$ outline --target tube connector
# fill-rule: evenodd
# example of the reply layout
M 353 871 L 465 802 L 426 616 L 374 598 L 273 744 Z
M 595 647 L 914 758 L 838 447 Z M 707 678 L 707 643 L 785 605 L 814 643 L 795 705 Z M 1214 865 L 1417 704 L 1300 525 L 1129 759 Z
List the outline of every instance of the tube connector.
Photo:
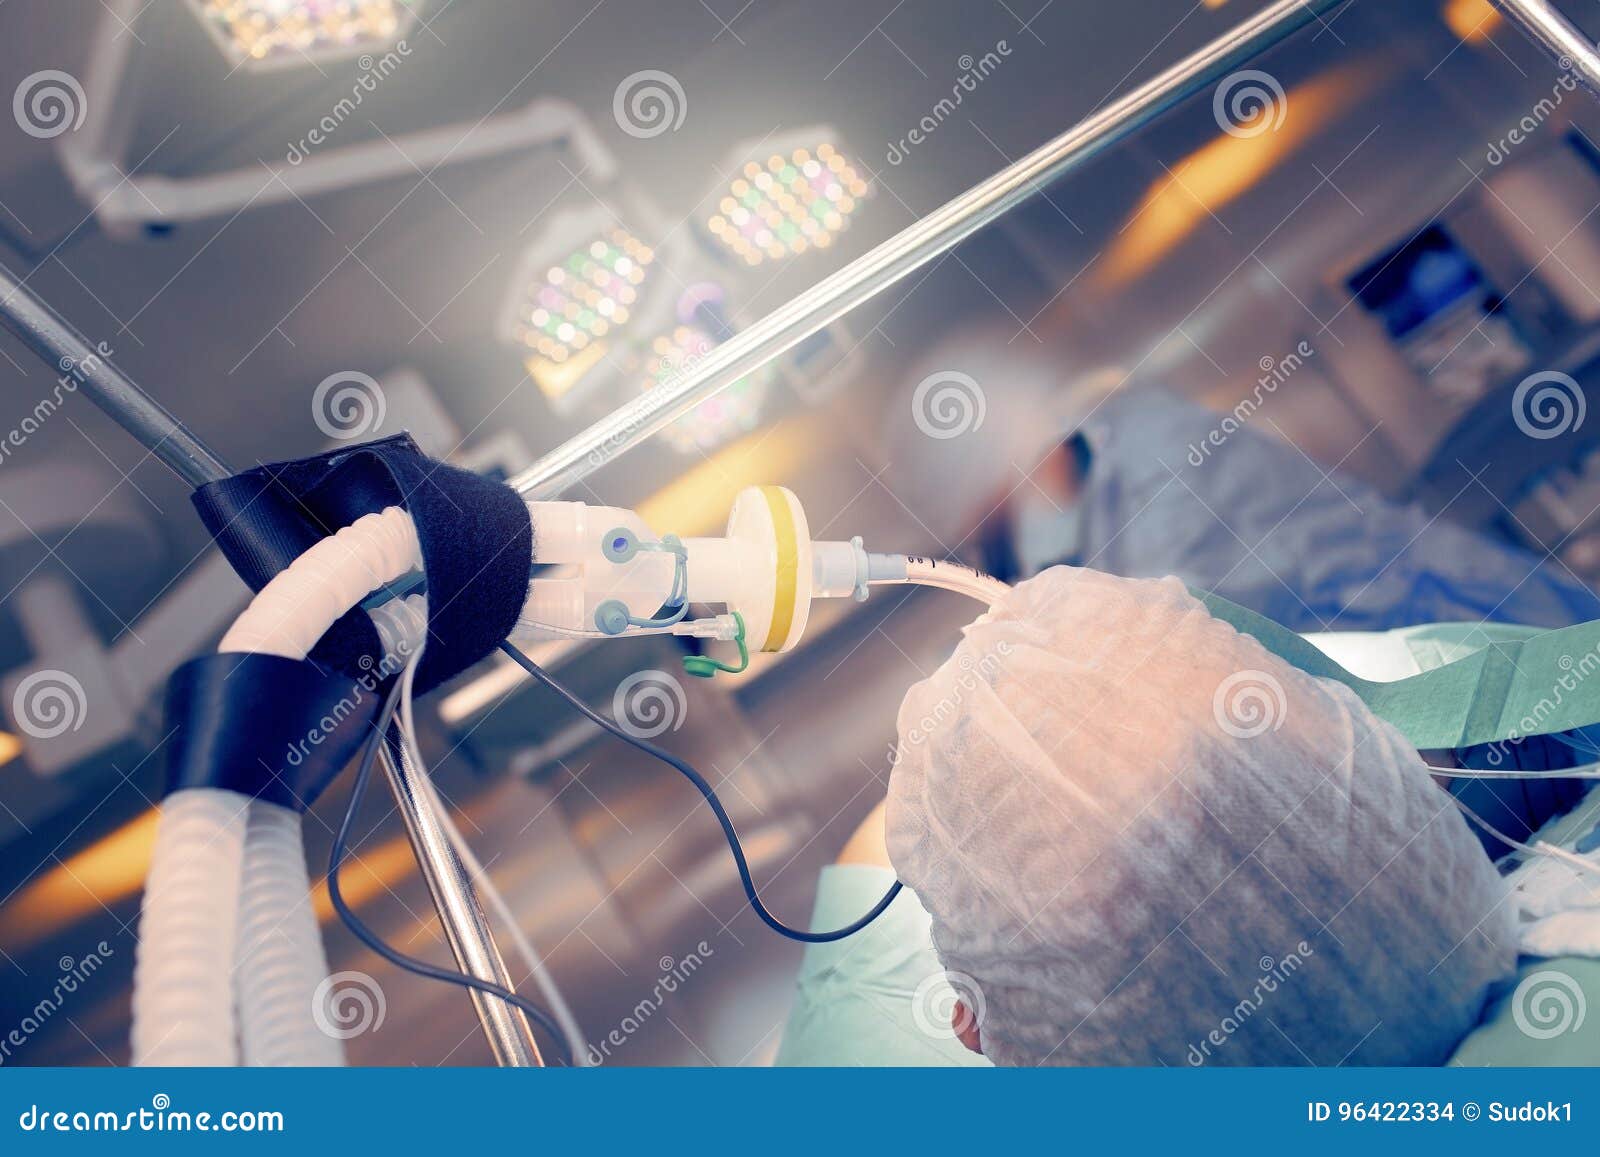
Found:
M 813 597 L 851 597 L 860 602 L 867 598 L 871 571 L 870 556 L 864 551 L 862 536 L 855 536 L 848 542 L 815 542 L 812 547 L 813 569 Z
M 741 629 L 735 614 L 720 614 L 710 617 L 682 622 L 673 628 L 673 633 L 682 636 L 723 641 L 733 641 Z

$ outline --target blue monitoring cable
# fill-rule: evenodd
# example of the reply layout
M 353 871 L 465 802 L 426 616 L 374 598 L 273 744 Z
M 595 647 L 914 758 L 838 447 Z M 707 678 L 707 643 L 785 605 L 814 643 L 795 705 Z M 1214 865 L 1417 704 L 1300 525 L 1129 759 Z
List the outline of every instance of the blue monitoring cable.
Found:
M 787 926 L 769 911 L 758 894 L 745 853 L 731 819 L 710 784 L 691 765 L 667 751 L 629 733 L 612 720 L 599 713 L 560 683 L 509 642 L 502 642 L 499 648 L 536 680 L 554 692 L 583 716 L 624 742 L 674 768 L 698 789 L 720 824 L 736 864 L 744 891 L 753 910 L 773 930 L 788 938 L 805 943 L 826 943 L 841 940 L 863 929 L 885 911 L 902 889 L 903 884 L 897 880 L 867 914 L 849 925 L 827 932 L 808 932 Z
M 345 813 L 330 850 L 327 882 L 333 907 L 350 931 L 369 948 L 396 966 L 420 976 L 480 991 L 503 1000 L 519 1009 L 555 1041 L 562 1060 L 570 1065 L 573 1060 L 564 1035 L 553 1017 L 541 1007 L 494 983 L 434 965 L 393 948 L 360 920 L 346 902 L 340 886 L 339 872 L 345 858 L 350 830 L 369 781 L 377 753 L 388 734 L 400 698 L 401 680 L 395 679 L 375 725 L 375 733 L 363 754 Z

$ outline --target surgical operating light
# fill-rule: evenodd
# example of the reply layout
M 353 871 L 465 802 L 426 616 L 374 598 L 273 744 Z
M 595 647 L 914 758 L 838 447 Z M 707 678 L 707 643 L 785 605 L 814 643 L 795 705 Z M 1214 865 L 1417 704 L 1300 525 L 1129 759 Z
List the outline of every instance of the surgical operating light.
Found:
M 188 0 L 189 5 L 233 65 L 257 69 L 357 56 L 366 52 L 385 49 L 403 38 L 415 22 L 425 0 Z
M 541 241 L 532 246 L 517 269 L 500 322 L 501 338 L 524 352 L 527 373 L 557 410 L 569 410 L 577 401 L 574 390 L 605 356 L 614 334 L 630 324 L 656 257 L 652 249 L 602 211 L 558 214 Z
M 660 436 L 670 447 L 684 454 L 709 451 L 753 430 L 759 422 L 776 370 L 769 363 L 713 397 L 707 399 L 663 430 Z M 646 357 L 642 384 L 645 391 L 675 382 L 718 343 L 703 328 L 685 323 L 653 339 Z
M 837 149 L 825 129 L 794 134 L 784 142 L 749 143 L 736 150 L 729 168 L 736 173 L 705 225 L 710 235 L 750 267 L 832 245 L 872 189 L 859 170 Z
M 308 139 L 291 146 L 291 158 L 266 164 L 258 160 L 218 171 L 162 174 L 130 156 L 125 123 L 137 117 L 138 100 L 131 81 L 151 50 L 138 32 L 151 0 L 100 0 L 103 12 L 92 33 L 83 80 L 83 126 L 57 140 L 62 166 L 75 191 L 108 235 L 121 239 L 161 236 L 185 223 L 314 198 L 332 192 L 537 149 L 558 148 L 571 154 L 570 164 L 598 186 L 616 179 L 617 162 L 587 119 L 572 103 L 540 95 L 523 105 L 403 134 L 354 135 L 333 145 L 313 146 Z M 231 60 L 245 53 L 238 67 L 262 69 L 381 50 L 392 40 L 394 57 L 406 54 L 404 36 L 424 4 L 417 0 L 186 0 Z M 292 26 L 311 51 L 282 46 L 274 38 Z M 397 63 L 388 56 L 367 64 L 371 75 L 383 74 Z M 388 29 L 394 30 L 375 39 L 356 35 L 362 29 Z

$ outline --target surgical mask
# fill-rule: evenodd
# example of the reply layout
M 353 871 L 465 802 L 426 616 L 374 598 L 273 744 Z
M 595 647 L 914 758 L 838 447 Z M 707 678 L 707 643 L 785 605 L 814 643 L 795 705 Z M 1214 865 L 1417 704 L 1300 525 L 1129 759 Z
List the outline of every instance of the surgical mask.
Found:
M 1082 532 L 1082 513 L 1078 504 L 1069 504 L 1063 509 L 1031 486 L 1016 496 L 1012 518 L 1013 549 L 1023 575 L 1031 576 L 1049 567 L 1072 559 L 1079 549 Z

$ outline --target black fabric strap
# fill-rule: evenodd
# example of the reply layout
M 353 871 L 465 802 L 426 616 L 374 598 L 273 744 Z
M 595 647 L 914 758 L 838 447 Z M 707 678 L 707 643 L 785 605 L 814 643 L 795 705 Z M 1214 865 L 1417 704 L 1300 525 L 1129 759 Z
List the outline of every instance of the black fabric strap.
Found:
M 375 671 L 356 678 L 304 662 L 263 654 L 220 653 L 203 656 L 180 667 L 167 683 L 166 716 L 172 735 L 168 745 L 166 793 L 186 788 L 224 788 L 304 812 L 368 739 L 383 698 L 382 684 L 388 672 Z
M 364 516 L 398 504 L 409 510 L 417 527 L 428 595 L 428 643 L 415 682 L 423 693 L 475 663 L 509 635 L 526 598 L 534 538 L 526 504 L 503 484 L 425 457 L 407 434 L 298 460 L 262 466 L 201 487 L 192 499 L 205 525 L 243 580 L 258 591 L 317 541 Z M 336 622 L 304 662 L 263 655 L 220 654 L 201 657 L 179 669 L 168 684 L 167 719 L 173 731 L 167 789 L 223 787 L 304 811 L 367 739 L 380 702 L 379 683 L 398 673 L 396 660 L 381 655 L 378 633 L 362 608 L 355 608 Z
M 203 521 L 243 579 L 256 591 L 319 539 L 367 514 L 400 504 L 412 514 L 420 540 L 429 597 L 429 641 L 416 682 L 422 693 L 476 662 L 510 634 L 525 599 L 534 538 L 525 502 L 505 485 L 424 456 L 407 434 L 294 461 L 266 465 L 199 488 L 192 497 Z M 356 609 L 342 618 L 312 653 L 312 658 L 353 675 L 378 656 L 377 634 L 364 613 Z

